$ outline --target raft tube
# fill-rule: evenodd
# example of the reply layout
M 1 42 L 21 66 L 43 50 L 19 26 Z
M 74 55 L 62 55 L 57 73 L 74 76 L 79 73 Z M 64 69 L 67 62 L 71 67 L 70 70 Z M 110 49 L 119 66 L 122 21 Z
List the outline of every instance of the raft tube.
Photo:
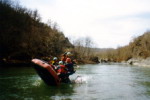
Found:
M 52 86 L 58 86 L 60 83 L 60 79 L 55 71 L 52 66 L 45 62 L 39 59 L 32 59 L 32 61 L 34 65 L 34 69 L 35 69 L 37 73 L 46 84 Z

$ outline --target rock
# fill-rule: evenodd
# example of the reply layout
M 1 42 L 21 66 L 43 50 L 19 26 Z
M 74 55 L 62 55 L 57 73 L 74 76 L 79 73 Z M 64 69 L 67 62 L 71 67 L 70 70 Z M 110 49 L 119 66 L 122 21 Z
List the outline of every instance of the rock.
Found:
M 91 57 L 90 60 L 96 63 L 100 63 L 99 58 L 97 57 Z
M 149 57 L 145 59 L 139 58 L 132 58 L 127 61 L 128 64 L 139 66 L 150 66 L 150 57 Z

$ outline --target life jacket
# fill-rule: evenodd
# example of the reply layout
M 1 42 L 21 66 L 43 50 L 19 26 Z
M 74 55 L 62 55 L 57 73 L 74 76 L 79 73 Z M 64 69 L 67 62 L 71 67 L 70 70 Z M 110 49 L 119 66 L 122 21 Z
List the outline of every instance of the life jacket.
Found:
M 67 71 L 65 65 L 59 65 L 57 71 L 57 73 L 65 73 L 63 74 L 67 73 Z
M 61 58 L 61 62 L 62 60 L 64 64 L 67 58 L 66 56 L 62 56 Z
M 51 64 L 57 66 L 58 65 L 58 61 L 53 60 L 51 63 L 53 63 Z

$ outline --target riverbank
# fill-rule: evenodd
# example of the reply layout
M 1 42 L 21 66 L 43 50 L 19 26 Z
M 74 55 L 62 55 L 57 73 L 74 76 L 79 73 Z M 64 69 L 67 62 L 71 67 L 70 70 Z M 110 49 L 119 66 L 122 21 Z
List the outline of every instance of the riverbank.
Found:
M 97 57 L 92 57 L 89 59 L 84 58 L 82 59 L 77 59 L 77 63 L 80 64 L 96 64 L 100 63 L 99 58 Z
M 4 60 L 0 60 L 0 67 L 5 67 L 9 66 L 7 67 L 13 66 L 17 67 L 26 66 L 31 66 L 31 64 L 32 66 L 31 59 L 26 60 L 22 60 L 10 59 L 12 60 L 8 59 L 10 60 L 6 59 L 2 59 Z M 96 64 L 100 63 L 98 57 L 92 57 L 89 59 L 77 59 L 77 64 Z M 39 59 L 49 62 L 50 60 L 51 59 L 47 57 L 43 57 Z
M 141 58 L 133 58 L 129 59 L 126 63 L 132 65 L 141 66 L 146 67 L 150 67 L 150 57 L 149 57 L 145 59 Z

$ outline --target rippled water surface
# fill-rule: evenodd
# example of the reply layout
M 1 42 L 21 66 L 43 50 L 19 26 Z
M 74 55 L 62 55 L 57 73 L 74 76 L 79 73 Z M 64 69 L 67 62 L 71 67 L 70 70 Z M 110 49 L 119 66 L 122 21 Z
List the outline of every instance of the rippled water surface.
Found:
M 124 65 L 115 64 L 111 65 L 105 64 L 107 65 L 98 64 L 94 64 L 96 65 L 82 65 L 78 70 L 77 68 L 76 74 L 75 74 L 70 77 L 73 81 L 77 76 L 81 76 L 81 82 L 74 84 L 62 84 L 58 87 L 54 87 L 48 86 L 41 80 L 32 67 L 14 68 L 0 68 L 0 100 L 150 100 L 150 68 L 146 67 L 140 67 Z

